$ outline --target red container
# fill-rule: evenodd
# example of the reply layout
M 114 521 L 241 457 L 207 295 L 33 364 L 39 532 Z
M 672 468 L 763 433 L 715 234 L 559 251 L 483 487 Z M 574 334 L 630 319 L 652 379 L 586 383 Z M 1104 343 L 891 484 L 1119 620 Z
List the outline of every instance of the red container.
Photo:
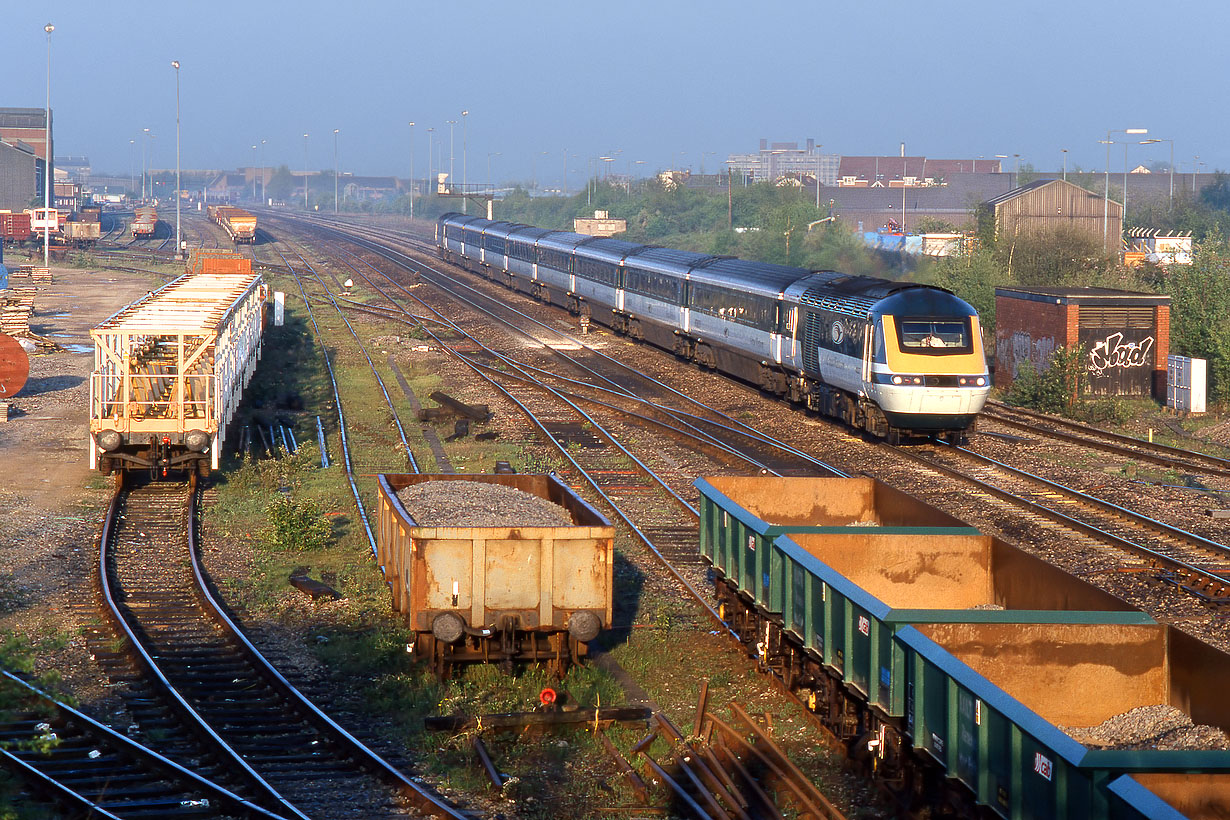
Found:
M 31 235 L 31 219 L 28 213 L 0 213 L 0 240 L 11 241 L 27 241 Z

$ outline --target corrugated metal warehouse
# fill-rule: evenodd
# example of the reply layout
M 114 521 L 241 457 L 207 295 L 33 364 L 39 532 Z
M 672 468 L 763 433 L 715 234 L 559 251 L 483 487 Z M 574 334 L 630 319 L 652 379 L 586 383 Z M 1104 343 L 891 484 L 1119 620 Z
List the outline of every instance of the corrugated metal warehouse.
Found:
M 31 147 L 22 143 L 12 144 L 0 139 L 0 210 L 23 210 L 31 205 L 31 200 L 36 194 L 36 157 Z
M 1107 253 L 1118 253 L 1121 244 L 1123 205 L 1063 180 L 1050 179 L 1033 181 L 987 201 L 986 205 L 993 209 L 997 236 L 1002 237 L 1061 227 L 1073 227 L 1103 242 Z
M 1038 373 L 1046 369 L 1055 350 L 1082 346 L 1089 393 L 1096 395 L 1138 395 L 1165 398 L 1169 333 L 1170 296 L 1095 288 L 996 288 L 996 384 L 1003 389 L 1010 385 L 1023 362 L 1030 361 Z

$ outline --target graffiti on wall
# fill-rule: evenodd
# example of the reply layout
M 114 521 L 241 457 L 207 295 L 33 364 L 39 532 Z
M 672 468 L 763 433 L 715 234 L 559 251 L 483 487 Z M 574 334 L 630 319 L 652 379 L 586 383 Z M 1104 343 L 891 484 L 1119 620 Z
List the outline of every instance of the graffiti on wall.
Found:
M 1012 368 L 1014 376 L 1018 375 L 1021 365 L 1027 361 L 1031 362 L 1036 372 L 1041 372 L 1048 368 L 1056 347 L 1054 339 L 1050 337 L 1045 337 L 1034 339 L 1029 333 L 1022 331 L 1016 331 L 1011 335 L 1010 343 Z
M 1152 362 L 1151 354 L 1155 341 L 1152 335 L 1137 341 L 1125 342 L 1123 332 L 1115 332 L 1096 342 L 1090 347 L 1087 362 L 1087 369 L 1094 376 L 1104 376 L 1108 370 L 1120 368 L 1130 368 L 1151 366 Z

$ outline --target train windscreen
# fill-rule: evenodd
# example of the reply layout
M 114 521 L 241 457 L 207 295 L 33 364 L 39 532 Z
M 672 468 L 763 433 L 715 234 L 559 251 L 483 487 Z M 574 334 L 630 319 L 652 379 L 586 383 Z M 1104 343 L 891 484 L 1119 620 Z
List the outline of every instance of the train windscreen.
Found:
M 900 341 L 903 350 L 914 352 L 925 352 L 935 349 L 969 349 L 970 343 L 968 322 L 963 320 L 945 319 L 903 318 L 900 324 Z

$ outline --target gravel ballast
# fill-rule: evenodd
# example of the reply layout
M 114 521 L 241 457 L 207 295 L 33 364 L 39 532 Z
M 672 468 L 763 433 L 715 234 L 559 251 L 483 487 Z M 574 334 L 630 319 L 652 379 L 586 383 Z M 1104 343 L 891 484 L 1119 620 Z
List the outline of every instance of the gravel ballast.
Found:
M 1220 728 L 1204 725 L 1195 725 L 1189 715 L 1176 707 L 1165 705 L 1152 705 L 1139 707 L 1112 717 L 1097 726 L 1087 727 L 1059 727 L 1066 733 L 1083 745 L 1104 749 L 1127 750 L 1230 750 L 1230 739 Z
M 571 526 L 573 522 L 568 512 L 562 507 L 544 498 L 504 485 L 462 480 L 458 481 L 431 481 L 407 486 L 397 492 L 398 498 L 417 525 L 436 527 L 546 527 Z

